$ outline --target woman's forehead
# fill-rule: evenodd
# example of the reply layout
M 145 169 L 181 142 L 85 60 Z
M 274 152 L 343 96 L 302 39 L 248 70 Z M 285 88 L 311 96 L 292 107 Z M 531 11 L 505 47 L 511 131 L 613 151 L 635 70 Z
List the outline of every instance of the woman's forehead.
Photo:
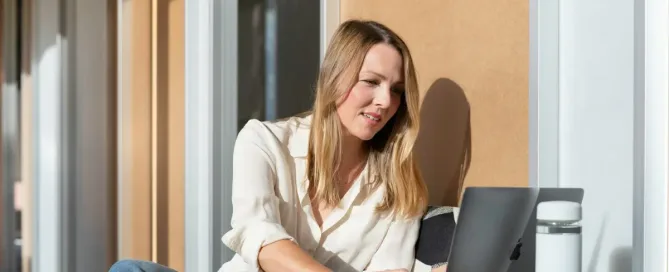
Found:
M 393 82 L 401 81 L 403 75 L 402 71 L 403 61 L 401 56 L 395 48 L 386 44 L 377 44 L 368 51 L 363 62 L 360 72 L 361 75 L 365 74 L 367 75 L 381 77 L 382 79 L 389 80 Z

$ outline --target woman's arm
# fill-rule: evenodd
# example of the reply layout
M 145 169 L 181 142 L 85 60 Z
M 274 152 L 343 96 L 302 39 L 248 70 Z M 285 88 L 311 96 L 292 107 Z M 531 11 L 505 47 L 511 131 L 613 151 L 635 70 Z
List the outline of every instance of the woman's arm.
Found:
M 261 267 L 265 271 L 298 271 L 321 272 L 330 272 L 332 271 L 316 261 L 302 250 L 298 245 L 288 240 L 281 240 L 265 246 L 260 250 L 258 259 Z
M 263 270 L 268 272 L 283 271 L 329 271 L 314 260 L 297 245 L 294 238 L 289 235 L 281 224 L 279 204 L 280 200 L 275 193 L 274 188 L 277 181 L 275 169 L 277 157 L 272 152 L 267 143 L 271 141 L 271 132 L 267 130 L 263 124 L 256 120 L 250 120 L 238 134 L 233 153 L 233 164 L 232 197 L 233 211 L 231 223 L 232 229 L 223 236 L 223 243 L 240 256 L 257 271 Z

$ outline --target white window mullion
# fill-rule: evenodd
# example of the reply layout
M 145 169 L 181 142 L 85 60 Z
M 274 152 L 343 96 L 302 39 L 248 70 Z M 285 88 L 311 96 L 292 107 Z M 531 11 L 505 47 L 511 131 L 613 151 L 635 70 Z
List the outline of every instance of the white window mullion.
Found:
M 214 271 L 212 259 L 212 247 L 215 240 L 213 229 L 213 218 L 216 211 L 213 206 L 213 161 L 213 107 L 213 56 L 214 0 L 185 0 L 185 60 L 186 64 L 185 75 L 185 155 L 185 271 Z
M 32 1 L 34 9 L 32 67 L 34 79 L 34 137 L 35 151 L 34 196 L 34 243 L 33 247 L 34 253 L 33 264 L 34 272 L 49 271 L 57 272 L 61 271 L 61 225 L 61 189 L 62 185 L 61 174 L 61 137 L 62 111 L 61 106 L 62 88 L 63 50 L 64 38 L 61 34 L 61 18 L 64 12 L 58 0 Z
M 645 161 L 643 191 L 643 210 L 635 209 L 635 212 L 643 212 L 643 261 L 643 271 L 667 271 L 669 267 L 667 263 L 669 258 L 668 239 L 669 155 L 669 0 L 645 0 L 645 8 L 644 20 L 645 26 L 636 28 L 636 31 L 644 31 L 644 35 L 640 36 L 645 40 L 643 56 L 644 64 L 644 73 L 638 74 L 643 77 L 644 84 L 636 87 L 644 87 L 640 91 L 645 91 Z
M 327 47 L 332 36 L 340 23 L 340 0 L 320 0 L 320 60 L 322 61 L 324 57 Z
M 529 111 L 529 185 L 539 187 L 559 187 L 559 106 L 560 88 L 559 83 L 560 19 L 560 1 L 530 1 L 530 32 Z

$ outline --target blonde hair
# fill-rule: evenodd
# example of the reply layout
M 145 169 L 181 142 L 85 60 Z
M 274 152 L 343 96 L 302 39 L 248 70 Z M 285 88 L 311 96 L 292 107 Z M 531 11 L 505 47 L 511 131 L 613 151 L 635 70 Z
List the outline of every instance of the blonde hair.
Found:
M 382 212 L 388 211 L 405 218 L 422 215 L 427 205 L 427 190 L 417 166 L 413 149 L 419 129 L 419 91 L 413 63 L 408 47 L 400 37 L 382 24 L 371 21 L 350 20 L 342 23 L 334 34 L 324 57 L 317 82 L 315 101 L 312 110 L 312 118 L 308 149 L 306 177 L 309 181 L 308 190 L 314 197 L 330 206 L 337 206 L 341 197 L 334 181 L 342 156 L 341 152 L 342 126 L 336 112 L 338 100 L 346 94 L 356 82 L 365 57 L 372 46 L 381 43 L 389 44 L 398 51 L 403 59 L 403 73 L 405 89 L 397 112 L 388 122 L 368 143 L 369 151 L 368 162 L 369 178 L 373 187 L 384 186 L 386 190 L 383 201 L 377 206 L 377 211 Z

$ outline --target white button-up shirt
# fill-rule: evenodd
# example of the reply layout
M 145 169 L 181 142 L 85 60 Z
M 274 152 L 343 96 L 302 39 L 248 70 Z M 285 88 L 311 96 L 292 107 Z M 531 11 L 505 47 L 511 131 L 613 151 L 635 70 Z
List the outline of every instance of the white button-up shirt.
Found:
M 383 185 L 372 191 L 368 185 L 366 168 L 342 198 L 339 206 L 333 209 L 324 221 L 321 229 L 314 218 L 310 199 L 307 193 L 305 181 L 306 160 L 311 116 L 303 118 L 295 117 L 276 122 L 249 121 L 239 133 L 235 145 L 233 157 L 233 177 L 232 194 L 233 212 L 231 224 L 232 229 L 223 236 L 222 242 L 237 254 L 222 266 L 218 272 L 261 271 L 258 266 L 258 254 L 261 247 L 282 239 L 292 240 L 316 260 L 334 271 L 378 271 L 403 268 L 410 270 L 414 263 L 414 248 L 418 235 L 420 219 L 393 219 L 385 213 L 375 213 L 376 206 L 382 201 L 384 190 Z

